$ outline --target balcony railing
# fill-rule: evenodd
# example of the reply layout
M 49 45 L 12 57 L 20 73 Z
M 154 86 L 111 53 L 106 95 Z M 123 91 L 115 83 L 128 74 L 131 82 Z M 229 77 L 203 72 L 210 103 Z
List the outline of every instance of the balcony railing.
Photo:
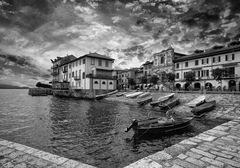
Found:
M 223 76 L 223 79 L 233 79 L 237 78 L 237 74 L 229 74 L 225 76 Z
M 101 79 L 108 79 L 115 80 L 118 78 L 116 76 L 104 75 L 97 74 L 95 75 L 91 74 L 87 74 L 86 77 L 88 78 Z
M 82 78 L 79 76 L 74 76 L 74 80 L 80 80 Z

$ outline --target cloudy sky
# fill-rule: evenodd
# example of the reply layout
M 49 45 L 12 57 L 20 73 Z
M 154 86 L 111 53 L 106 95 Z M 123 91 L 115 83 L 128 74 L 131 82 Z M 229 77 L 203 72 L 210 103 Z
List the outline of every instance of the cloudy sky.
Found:
M 174 47 L 175 51 L 187 54 L 192 52 L 197 49 L 204 49 L 216 45 L 225 44 L 232 40 L 238 40 L 240 37 L 240 0 L 0 0 L 0 83 L 5 83 L 23 86 L 32 86 L 38 81 L 46 82 L 50 80 L 50 68 L 51 64 L 50 60 L 58 56 L 64 56 L 68 54 L 72 54 L 78 57 L 89 52 L 95 52 L 108 55 L 115 59 L 115 68 L 137 67 L 147 60 L 151 60 L 152 54 L 158 52 L 171 46 Z

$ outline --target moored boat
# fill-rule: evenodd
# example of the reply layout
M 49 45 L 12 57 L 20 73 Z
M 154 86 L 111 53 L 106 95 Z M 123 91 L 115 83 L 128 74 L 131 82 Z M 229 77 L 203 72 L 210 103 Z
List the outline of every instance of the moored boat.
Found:
M 130 127 L 129 126 L 126 130 L 127 133 L 130 129 L 133 129 L 134 132 L 139 135 L 139 134 L 144 135 L 142 134 L 147 134 L 160 135 L 164 134 L 169 133 L 183 129 L 189 126 L 193 118 L 192 117 L 188 118 L 190 117 L 186 118 L 176 118 L 174 119 L 152 118 L 144 120 L 133 120 L 133 121 Z
M 150 96 L 152 94 L 150 92 L 147 92 L 143 93 L 136 97 L 139 98 L 144 98 Z
M 194 115 L 199 116 L 201 116 L 203 114 L 213 110 L 214 109 L 216 105 L 216 101 L 214 99 L 213 101 L 207 102 L 204 103 L 196 107 L 194 107 L 191 111 Z
M 193 108 L 200 105 L 204 103 L 206 99 L 205 95 L 202 95 L 194 99 L 188 103 L 186 105 Z
M 150 94 L 150 96 L 139 99 L 137 102 L 139 105 L 144 105 L 152 101 L 152 97 Z
M 144 92 L 137 92 L 133 93 L 129 95 L 125 96 L 128 98 L 135 98 L 143 93 Z
M 116 97 L 124 96 L 123 95 L 127 92 L 121 92 L 117 94 L 116 93 Z
M 108 94 L 99 94 L 101 95 L 97 95 L 96 94 L 95 99 L 99 100 L 104 98 L 108 96 Z
M 112 95 L 117 93 L 118 91 L 119 90 L 115 90 L 106 94 L 108 95 Z
M 164 102 L 159 104 L 158 107 L 159 105 L 160 110 L 167 110 L 171 109 L 176 106 L 180 104 L 180 102 L 179 98 L 173 98 L 171 99 L 170 99 Z
M 151 102 L 150 105 L 154 107 L 154 106 L 158 106 L 160 103 L 164 103 L 163 102 L 168 100 L 174 97 L 175 93 L 170 93 L 172 94 L 169 94 L 165 96 L 158 98 L 158 100 Z

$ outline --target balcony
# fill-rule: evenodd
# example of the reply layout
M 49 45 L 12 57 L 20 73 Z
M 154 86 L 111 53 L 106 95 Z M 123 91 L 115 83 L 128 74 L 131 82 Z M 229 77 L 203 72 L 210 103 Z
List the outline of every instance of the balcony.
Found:
M 223 79 L 234 79 L 238 77 L 237 74 L 229 74 L 225 76 L 223 76 Z
M 74 76 L 74 80 L 81 80 L 81 77 L 79 76 Z
M 53 74 L 51 75 L 56 76 L 60 74 L 56 71 L 55 71 L 51 73 Z
M 86 76 L 87 78 L 100 79 L 106 79 L 115 80 L 118 78 L 116 76 L 104 75 L 97 74 L 95 75 L 91 74 L 87 74 Z
M 63 73 L 67 73 L 68 71 L 68 69 L 63 69 Z

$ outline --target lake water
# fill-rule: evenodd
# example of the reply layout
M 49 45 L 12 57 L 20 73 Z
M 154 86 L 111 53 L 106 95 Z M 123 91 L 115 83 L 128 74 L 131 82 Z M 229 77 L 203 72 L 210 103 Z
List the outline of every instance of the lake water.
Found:
M 155 111 L 150 108 L 141 107 L 117 102 L 107 101 L 100 101 L 80 100 L 64 98 L 59 98 L 51 96 L 33 97 L 28 95 L 28 90 L 0 90 L 0 138 L 5 139 L 33 147 L 85 163 L 99 167 L 106 168 L 123 167 L 137 160 L 161 150 L 178 142 L 189 137 L 194 136 L 226 121 L 227 120 L 194 120 L 190 128 L 183 132 L 174 135 L 156 138 L 140 139 L 136 141 L 131 140 L 133 135 L 132 131 L 125 133 L 124 129 L 129 126 L 133 118 L 142 119 L 148 116 L 164 116 L 165 114 Z

